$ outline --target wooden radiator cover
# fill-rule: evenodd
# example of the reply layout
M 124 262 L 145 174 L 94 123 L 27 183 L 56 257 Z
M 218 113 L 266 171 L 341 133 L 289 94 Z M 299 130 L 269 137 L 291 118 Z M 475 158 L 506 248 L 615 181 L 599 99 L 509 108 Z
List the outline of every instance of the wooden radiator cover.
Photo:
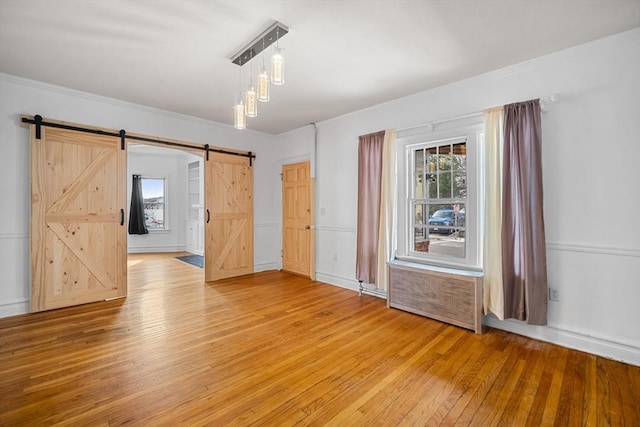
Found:
M 414 265 L 400 261 L 393 261 L 389 264 L 389 275 L 388 306 L 424 316 L 472 330 L 478 333 L 482 332 L 481 314 L 482 308 L 482 273 L 470 272 L 459 272 L 453 269 L 424 267 Z

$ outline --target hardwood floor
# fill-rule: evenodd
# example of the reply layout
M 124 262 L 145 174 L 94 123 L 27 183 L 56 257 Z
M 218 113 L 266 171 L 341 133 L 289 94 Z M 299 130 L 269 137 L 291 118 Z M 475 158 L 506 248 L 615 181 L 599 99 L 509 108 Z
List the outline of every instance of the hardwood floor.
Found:
M 279 272 L 269 272 L 208 284 L 203 282 L 203 270 L 172 258 L 177 254 L 160 255 L 129 255 L 129 295 L 127 299 L 0 319 L 0 426 L 72 425 L 77 426 L 124 425 L 240 425 L 424 426 L 429 425 L 581 426 L 586 425 L 640 426 L 640 368 L 492 329 L 482 335 L 386 307 L 384 300 Z

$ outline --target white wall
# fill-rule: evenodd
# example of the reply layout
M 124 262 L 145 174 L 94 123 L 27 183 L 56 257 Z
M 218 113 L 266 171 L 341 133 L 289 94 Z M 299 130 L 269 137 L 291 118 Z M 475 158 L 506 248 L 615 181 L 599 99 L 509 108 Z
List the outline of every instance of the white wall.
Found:
M 29 141 L 28 130 L 20 126 L 20 114 L 32 115 L 39 114 L 46 118 L 66 121 L 118 130 L 123 129 L 130 132 L 256 152 L 257 157 L 254 166 L 255 271 L 276 268 L 279 261 L 277 212 L 274 202 L 280 179 L 272 172 L 277 169 L 277 154 L 272 151 L 272 136 L 248 130 L 240 132 L 228 126 L 204 120 L 145 107 L 6 75 L 0 73 L 0 317 L 28 312 L 30 292 L 29 241 L 30 190 L 29 185 Z
M 549 285 L 559 290 L 560 302 L 549 302 L 549 327 L 532 327 L 516 321 L 501 322 L 492 316 L 484 319 L 489 325 L 640 365 L 640 222 L 635 218 L 640 206 L 640 142 L 640 30 L 636 29 L 486 74 L 353 113 L 318 124 L 317 189 L 317 210 L 325 212 L 317 217 L 317 279 L 355 290 L 355 250 L 357 198 L 357 139 L 359 135 L 392 128 L 397 129 L 480 111 L 498 105 L 561 94 L 561 99 L 548 107 L 549 111 L 543 115 L 543 160 Z M 295 152 L 297 156 L 311 155 L 312 138 L 306 127 L 277 137 L 281 152 Z

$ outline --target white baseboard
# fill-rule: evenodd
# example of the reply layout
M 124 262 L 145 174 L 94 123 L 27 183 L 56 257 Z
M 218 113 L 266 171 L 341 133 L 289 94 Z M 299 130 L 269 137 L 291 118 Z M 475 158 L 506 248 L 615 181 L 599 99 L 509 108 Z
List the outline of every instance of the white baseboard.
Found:
M 168 246 L 161 246 L 153 245 L 155 246 L 143 247 L 139 246 L 133 247 L 128 247 L 128 253 L 162 253 L 181 252 L 186 252 L 186 245 Z
M 528 325 L 520 321 L 509 319 L 502 321 L 491 314 L 483 317 L 483 323 L 491 327 L 514 333 L 538 340 L 589 353 L 630 364 L 640 366 L 640 348 L 628 344 L 616 342 L 602 338 L 596 337 L 575 331 L 571 331 L 552 326 L 538 326 Z
M 0 303 L 0 318 L 13 316 L 23 314 L 29 313 L 29 309 L 30 301 L 27 299 L 20 299 L 18 300 L 11 300 L 4 302 Z
M 357 292 L 359 288 L 359 284 L 357 280 L 340 276 L 325 272 L 316 271 L 316 280 L 325 283 L 347 289 L 352 290 Z
M 338 276 L 326 272 L 316 271 L 316 280 L 331 285 L 358 292 L 360 291 L 360 283 L 355 279 L 349 279 L 348 277 Z M 362 294 L 382 299 L 387 299 L 387 293 L 383 291 L 380 291 L 371 285 L 365 284 L 362 290 Z
M 278 270 L 278 266 L 277 262 L 262 262 L 264 263 L 260 263 L 254 264 L 254 272 L 258 272 L 274 270 Z
M 359 282 L 356 280 L 324 272 L 320 272 L 316 271 L 316 280 L 325 283 L 339 287 L 359 292 Z M 387 295 L 386 292 L 379 291 L 375 288 L 369 288 L 366 283 L 362 293 L 365 295 L 372 296 L 382 299 L 387 299 Z

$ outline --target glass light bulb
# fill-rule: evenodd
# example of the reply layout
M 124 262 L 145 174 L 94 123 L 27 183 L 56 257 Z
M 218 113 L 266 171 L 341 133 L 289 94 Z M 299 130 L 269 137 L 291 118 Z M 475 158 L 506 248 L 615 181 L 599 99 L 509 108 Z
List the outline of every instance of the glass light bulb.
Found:
M 271 63 L 271 83 L 275 85 L 284 85 L 284 58 L 282 54 L 282 49 L 276 47 L 273 56 L 272 54 Z
M 258 76 L 258 80 L 257 97 L 258 101 L 263 102 L 268 102 L 270 99 L 270 88 L 269 77 L 266 69 L 263 67 L 260 72 Z
M 246 129 L 246 119 L 244 113 L 244 105 L 241 99 L 234 106 L 234 127 L 237 129 Z
M 257 117 L 257 101 L 255 88 L 251 84 L 245 93 L 245 115 L 248 117 Z

